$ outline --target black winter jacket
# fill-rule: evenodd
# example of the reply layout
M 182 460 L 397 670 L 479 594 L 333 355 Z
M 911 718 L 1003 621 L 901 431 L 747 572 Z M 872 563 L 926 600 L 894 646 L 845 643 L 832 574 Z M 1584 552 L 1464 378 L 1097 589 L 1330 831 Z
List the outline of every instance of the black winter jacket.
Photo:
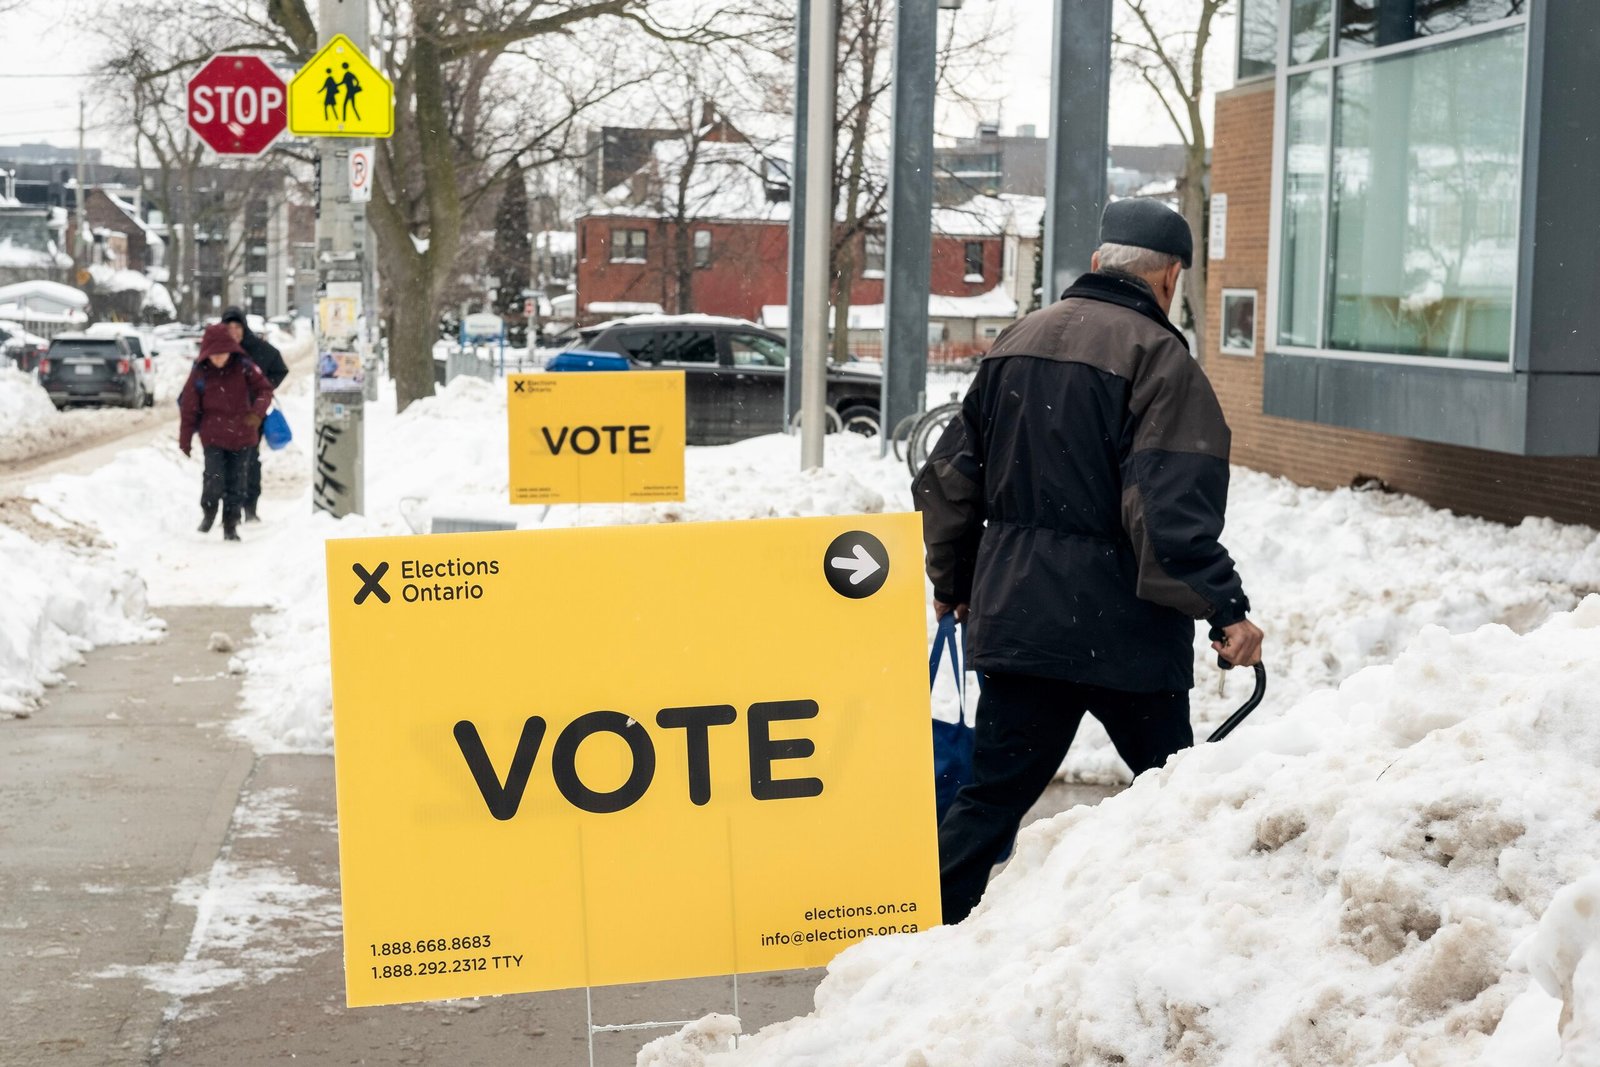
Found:
M 280 386 L 288 374 L 288 367 L 279 350 L 273 345 L 251 331 L 242 309 L 231 307 L 224 312 L 222 321 L 238 321 L 243 328 L 243 336 L 240 343 L 250 360 L 255 363 L 275 390 Z
M 1193 684 L 1194 619 L 1225 626 L 1244 618 L 1249 606 L 1231 558 L 1219 542 L 1226 506 L 1230 433 L 1209 382 L 1143 282 L 1114 274 L 1086 274 L 1053 305 L 1034 312 L 1006 330 L 983 361 L 959 417 L 949 425 L 913 486 L 918 510 L 923 512 L 928 571 L 939 601 L 970 604 L 967 638 L 969 661 L 976 670 L 1042 676 L 1133 692 L 1188 690 Z

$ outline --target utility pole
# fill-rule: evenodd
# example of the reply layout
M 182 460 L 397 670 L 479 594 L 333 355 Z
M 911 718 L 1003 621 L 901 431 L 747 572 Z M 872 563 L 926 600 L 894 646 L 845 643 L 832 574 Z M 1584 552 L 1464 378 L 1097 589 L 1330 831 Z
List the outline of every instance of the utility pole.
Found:
M 826 405 L 826 374 L 828 345 L 828 313 L 833 226 L 832 181 L 834 149 L 836 15 L 833 0 L 806 0 L 810 10 L 809 56 L 811 60 L 807 88 L 806 180 L 804 242 L 804 365 L 802 371 L 802 470 L 823 467 Z
M 935 0 L 898 0 L 895 21 L 893 99 L 885 296 L 885 359 L 880 398 L 880 439 L 882 454 L 887 455 L 892 431 L 902 420 L 919 410 L 919 399 L 926 389 L 931 272 L 934 109 L 938 7 Z
M 811 0 L 801 0 L 797 10 L 794 135 L 789 174 L 790 216 L 788 231 L 787 363 L 785 381 L 784 425 L 787 431 L 800 409 L 803 386 L 802 374 L 805 331 L 804 327 L 805 213 L 806 205 L 809 61 Z
M 80 95 L 79 107 L 78 144 L 76 170 L 76 191 L 73 241 L 72 245 L 78 284 L 83 284 L 81 275 L 88 270 L 90 251 L 86 238 L 85 199 L 85 99 Z
M 1046 187 L 1047 201 L 1043 248 L 1041 306 L 1054 302 L 1077 275 L 1088 271 L 1090 259 L 1098 244 L 1099 222 L 1106 199 L 1108 117 L 1112 24 L 1112 0 L 1054 0 L 1054 40 L 1052 58 L 1052 88 Z
M 332 137 L 320 139 L 318 208 L 316 234 L 319 310 L 316 326 L 317 358 L 332 352 L 361 352 L 360 325 L 372 315 L 367 275 L 368 245 L 364 206 L 351 204 L 348 143 Z M 316 424 L 312 497 L 314 508 L 339 517 L 364 511 L 364 393 L 358 389 L 325 390 L 320 370 L 315 407 Z M 319 38 L 323 45 L 342 32 L 365 55 L 369 46 L 369 15 L 366 0 L 319 0 Z M 356 298 L 358 311 L 354 316 L 323 316 L 323 300 Z M 323 329 L 336 323 L 339 334 L 328 335 Z

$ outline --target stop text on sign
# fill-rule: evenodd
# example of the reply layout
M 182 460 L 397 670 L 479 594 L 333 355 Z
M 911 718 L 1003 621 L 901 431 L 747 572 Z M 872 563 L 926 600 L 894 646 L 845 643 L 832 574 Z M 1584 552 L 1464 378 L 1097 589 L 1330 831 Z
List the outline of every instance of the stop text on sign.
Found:
M 283 110 L 285 95 L 282 86 L 267 86 L 261 87 L 220 85 L 216 86 L 197 86 L 193 89 L 194 117 L 197 122 L 250 125 L 271 123 L 274 112 Z

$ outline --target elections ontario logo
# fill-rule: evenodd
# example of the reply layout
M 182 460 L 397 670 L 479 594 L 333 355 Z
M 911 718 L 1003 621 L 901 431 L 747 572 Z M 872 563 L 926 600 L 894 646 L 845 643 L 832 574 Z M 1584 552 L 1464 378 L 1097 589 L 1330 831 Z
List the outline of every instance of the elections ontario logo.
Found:
M 485 596 L 485 582 L 501 573 L 499 560 L 493 559 L 465 559 L 457 557 L 438 561 L 401 560 L 396 591 L 404 604 L 483 600 Z M 386 577 L 394 584 L 391 562 L 383 561 L 371 568 L 358 563 L 351 566 L 359 585 L 353 603 L 358 606 L 369 603 L 390 604 L 394 596 L 384 584 Z

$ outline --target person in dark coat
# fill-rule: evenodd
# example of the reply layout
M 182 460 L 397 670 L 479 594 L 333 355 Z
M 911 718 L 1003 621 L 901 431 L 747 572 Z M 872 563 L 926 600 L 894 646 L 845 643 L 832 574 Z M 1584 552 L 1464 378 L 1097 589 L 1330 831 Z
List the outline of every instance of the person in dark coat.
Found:
M 233 339 L 241 344 L 246 355 L 258 366 L 276 392 L 288 374 L 288 367 L 279 350 L 270 343 L 249 329 L 246 315 L 240 307 L 229 307 L 223 313 L 222 322 L 228 326 Z M 248 458 L 243 503 L 243 519 L 247 522 L 259 521 L 257 510 L 261 489 L 260 436 Z
M 179 446 L 185 456 L 191 455 L 192 439 L 198 431 L 205 457 L 201 504 L 203 515 L 199 528 L 202 533 L 210 532 L 221 506 L 225 540 L 239 541 L 237 530 L 244 498 L 247 464 L 259 441 L 261 425 L 272 403 L 273 387 L 265 375 L 245 354 L 224 323 L 209 325 L 202 336 L 199 356 L 179 396 L 180 417 Z
M 1246 617 L 1250 605 L 1232 560 L 1220 542 L 1229 478 L 1230 432 L 1210 383 L 1167 316 L 1181 270 L 1191 264 L 1193 238 L 1183 217 L 1155 200 L 1125 200 L 1108 205 L 1092 267 L 1055 302 L 1008 327 L 982 361 L 971 389 L 914 482 L 915 504 L 923 516 L 928 570 L 939 617 L 952 611 L 967 625 L 967 657 L 985 682 L 977 709 L 973 780 L 961 790 L 938 828 L 944 920 L 957 923 L 980 901 L 992 866 L 1005 851 L 1024 815 L 1056 774 L 1085 711 L 1100 721 L 1134 775 L 1155 767 L 1194 741 L 1189 717 L 1195 620 L 1206 620 L 1223 634 L 1212 646 L 1234 665 L 1259 662 L 1262 633 Z

